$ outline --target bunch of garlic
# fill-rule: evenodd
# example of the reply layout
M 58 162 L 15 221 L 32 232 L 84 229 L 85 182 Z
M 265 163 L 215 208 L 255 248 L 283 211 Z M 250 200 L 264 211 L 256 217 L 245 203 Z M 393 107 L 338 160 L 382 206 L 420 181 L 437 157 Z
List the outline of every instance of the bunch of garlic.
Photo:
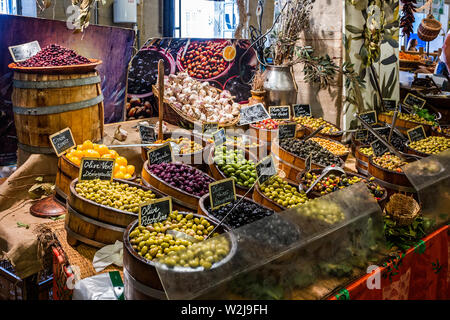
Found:
M 233 102 L 230 92 L 226 90 L 220 92 L 207 82 L 201 82 L 192 78 L 186 73 L 179 73 L 175 75 L 173 73 L 164 79 L 164 97 L 167 101 L 180 110 L 186 115 L 197 120 L 208 122 L 228 123 L 233 121 L 240 113 L 240 104 Z

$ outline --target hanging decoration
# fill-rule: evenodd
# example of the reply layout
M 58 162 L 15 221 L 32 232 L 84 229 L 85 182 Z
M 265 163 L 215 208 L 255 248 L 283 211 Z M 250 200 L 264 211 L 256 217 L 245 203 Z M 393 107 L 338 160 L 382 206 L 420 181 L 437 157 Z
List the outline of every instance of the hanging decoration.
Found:
M 416 11 L 416 7 L 417 1 L 415 0 L 401 0 L 402 6 L 403 4 L 402 11 L 402 15 L 400 21 L 400 26 L 402 29 L 403 34 L 408 38 L 409 38 L 410 34 L 413 33 L 413 24 L 415 21 L 414 14 Z

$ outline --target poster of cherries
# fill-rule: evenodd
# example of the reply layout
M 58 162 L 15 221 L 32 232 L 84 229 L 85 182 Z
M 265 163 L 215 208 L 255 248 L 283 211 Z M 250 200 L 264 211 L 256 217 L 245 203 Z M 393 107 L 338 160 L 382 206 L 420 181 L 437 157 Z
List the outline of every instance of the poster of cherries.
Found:
M 158 116 L 157 100 L 152 92 L 152 86 L 156 83 L 158 75 L 157 68 L 159 59 L 163 59 L 165 75 L 174 74 L 185 72 L 191 77 L 202 82 L 207 81 L 210 85 L 222 90 L 227 90 L 231 92 L 235 102 L 246 103 L 250 97 L 251 79 L 257 67 L 257 60 L 255 51 L 251 48 L 247 50 L 251 44 L 248 40 L 226 39 L 194 39 L 154 38 L 147 41 L 146 43 L 132 59 L 128 75 L 128 95 L 126 107 L 126 119 L 130 120 Z

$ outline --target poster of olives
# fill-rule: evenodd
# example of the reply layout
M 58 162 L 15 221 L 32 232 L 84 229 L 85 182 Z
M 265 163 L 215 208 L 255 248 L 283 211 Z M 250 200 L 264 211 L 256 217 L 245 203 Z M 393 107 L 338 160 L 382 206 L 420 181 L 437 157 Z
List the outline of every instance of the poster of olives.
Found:
M 148 40 L 133 58 L 130 65 L 128 76 L 128 99 L 126 107 L 126 119 L 129 120 L 157 116 L 158 114 L 157 100 L 152 91 L 152 86 L 156 84 L 158 76 L 157 67 L 160 58 L 164 61 L 164 75 L 175 75 L 185 73 L 190 77 L 199 82 L 206 82 L 217 89 L 229 91 L 235 103 L 246 103 L 250 97 L 250 81 L 257 67 L 257 61 L 256 54 L 253 48 L 249 48 L 251 44 L 249 40 L 241 39 L 195 39 L 153 38 Z M 170 115 L 166 114 L 165 119 L 170 123 Z

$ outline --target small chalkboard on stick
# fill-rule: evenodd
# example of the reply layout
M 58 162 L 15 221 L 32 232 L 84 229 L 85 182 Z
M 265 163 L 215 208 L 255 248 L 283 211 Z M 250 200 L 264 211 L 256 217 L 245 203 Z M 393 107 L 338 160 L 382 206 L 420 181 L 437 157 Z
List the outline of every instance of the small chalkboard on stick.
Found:
M 312 115 L 311 110 L 311 108 L 309 104 L 297 104 L 293 106 L 294 112 L 294 117 L 309 116 L 311 116 Z
M 377 118 L 377 114 L 376 111 L 369 111 L 371 112 L 362 113 L 359 115 L 361 119 L 365 121 L 367 124 L 372 125 L 376 124 L 378 122 Z
M 41 49 L 39 44 L 38 41 L 33 41 L 31 42 L 25 43 L 20 45 L 12 46 L 8 47 L 11 55 L 13 59 L 16 63 L 24 61 L 37 54 Z
M 259 185 L 263 184 L 264 182 L 268 180 L 273 176 L 277 174 L 277 171 L 272 157 L 271 155 L 266 157 L 256 164 L 256 168 L 258 179 Z
M 268 119 L 270 119 L 270 116 L 263 104 L 259 103 L 257 104 L 241 108 L 240 111 L 240 120 L 239 125 L 245 125 L 259 122 Z
M 426 138 L 426 134 L 424 129 L 423 126 L 417 126 L 417 127 L 410 129 L 407 132 L 408 137 L 410 142 L 413 142 L 421 140 Z
M 287 106 L 270 106 L 269 109 L 269 113 L 271 118 L 275 120 L 290 120 L 291 114 L 291 109 L 289 105 L 285 105 Z
M 278 134 L 279 140 L 287 139 L 290 138 L 294 138 L 296 135 L 297 122 L 291 122 L 291 123 L 287 123 L 279 124 L 279 129 Z
M 98 179 L 103 180 L 112 181 L 114 169 L 115 159 L 103 158 L 82 158 L 80 166 L 79 176 L 79 180 L 91 180 Z
M 389 151 L 388 147 L 385 145 L 379 140 L 376 140 L 370 144 L 374 153 L 376 157 L 379 157 Z
M 410 93 L 408 93 L 403 102 L 404 105 L 411 107 L 415 107 L 421 109 L 425 106 L 426 102 L 427 101 Z
M 212 134 L 215 146 L 217 147 L 223 145 L 226 141 L 226 136 L 224 128 L 223 128 L 219 130 L 218 130 Z
M 228 204 L 236 200 L 236 193 L 234 179 L 229 178 L 223 180 L 217 181 L 209 184 L 209 191 L 211 208 L 214 210 L 220 207 Z
M 147 125 L 141 125 L 140 123 L 139 127 L 139 131 L 142 143 L 152 143 L 156 141 L 156 139 L 155 128 Z
M 388 99 L 383 99 L 384 105 L 386 111 L 396 111 L 398 106 L 397 107 L 397 102 L 396 100 Z
M 366 129 L 360 129 L 355 132 L 355 140 L 360 141 L 366 140 L 368 137 L 368 130 Z
M 158 222 L 166 220 L 172 211 L 172 197 L 165 197 L 163 198 L 157 199 L 145 204 L 140 205 L 138 218 L 139 220 L 139 225 L 144 227 L 152 224 Z
M 166 163 L 170 163 L 174 161 L 173 160 L 171 145 L 170 142 L 168 142 L 161 146 L 153 149 L 148 150 L 148 159 L 149 165 L 156 164 Z
M 305 164 L 305 170 L 306 172 L 310 172 L 311 171 L 312 159 L 312 154 L 311 152 L 307 158 L 306 157 Z
M 70 128 L 66 128 L 54 134 L 53 134 L 49 137 L 51 144 L 53 147 L 58 157 L 59 157 L 65 152 L 76 146 L 72 133 Z

